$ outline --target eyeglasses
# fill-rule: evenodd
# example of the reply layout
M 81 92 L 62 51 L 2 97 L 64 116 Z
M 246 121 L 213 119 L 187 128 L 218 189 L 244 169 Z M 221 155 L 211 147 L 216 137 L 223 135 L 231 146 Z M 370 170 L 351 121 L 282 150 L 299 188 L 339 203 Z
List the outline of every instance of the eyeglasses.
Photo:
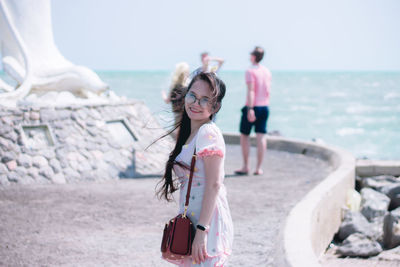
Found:
M 198 101 L 198 104 L 203 108 L 207 108 L 209 104 L 210 103 L 208 98 L 206 97 L 205 97 L 198 99 L 193 93 L 189 92 L 185 97 L 185 101 L 189 104 L 192 104 Z

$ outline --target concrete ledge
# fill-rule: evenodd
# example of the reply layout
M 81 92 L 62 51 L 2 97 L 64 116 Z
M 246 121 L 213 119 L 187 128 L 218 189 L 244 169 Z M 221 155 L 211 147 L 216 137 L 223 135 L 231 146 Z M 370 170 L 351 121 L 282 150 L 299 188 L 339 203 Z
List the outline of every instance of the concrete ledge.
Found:
M 287 219 L 284 231 L 284 249 L 286 260 L 286 265 L 304 267 L 321 266 L 318 259 L 322 256 L 337 230 L 341 222 L 342 212 L 342 208 L 345 204 L 347 191 L 354 188 L 355 184 L 355 160 L 352 154 L 341 149 L 321 144 L 309 142 L 305 142 L 281 137 L 268 136 L 268 149 L 279 150 L 301 154 L 322 159 L 330 163 L 334 170 L 332 173 L 306 195 L 291 211 Z M 224 134 L 226 143 L 235 144 L 240 143 L 240 136 L 235 134 Z M 256 141 L 252 136 L 252 145 Z
M 299 140 L 281 137 L 279 136 L 267 136 L 267 145 L 268 149 L 283 151 L 294 153 L 301 154 L 312 157 L 321 159 L 329 162 L 335 169 L 340 162 L 340 155 L 333 150 L 328 148 L 327 146 L 312 142 L 299 141 Z M 231 144 L 240 144 L 240 135 L 232 133 L 224 133 L 224 138 L 226 143 Z M 256 140 L 255 136 L 250 136 L 251 145 L 256 145 Z
M 358 176 L 363 177 L 368 177 L 372 176 L 385 175 L 400 176 L 400 161 L 389 161 L 369 160 L 357 160 L 356 173 Z

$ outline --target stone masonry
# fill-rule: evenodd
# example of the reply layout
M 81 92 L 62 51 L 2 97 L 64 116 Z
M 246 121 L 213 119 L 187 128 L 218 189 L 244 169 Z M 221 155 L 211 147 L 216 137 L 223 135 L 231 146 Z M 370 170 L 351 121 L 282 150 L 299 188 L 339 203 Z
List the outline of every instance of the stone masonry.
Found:
M 85 105 L 62 107 L 34 107 L 28 106 L 13 108 L 0 107 L 0 185 L 39 183 L 68 183 L 82 181 L 97 181 L 121 178 L 128 178 L 158 175 L 162 173 L 168 154 L 172 150 L 173 140 L 168 136 L 147 147 L 153 142 L 166 133 L 158 123 L 149 110 L 141 101 L 127 100 L 103 105 Z

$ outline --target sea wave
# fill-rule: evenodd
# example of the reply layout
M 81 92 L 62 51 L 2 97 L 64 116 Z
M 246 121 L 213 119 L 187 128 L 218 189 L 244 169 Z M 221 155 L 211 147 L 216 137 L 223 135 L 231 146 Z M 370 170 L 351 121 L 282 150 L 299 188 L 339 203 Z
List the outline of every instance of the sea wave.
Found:
M 384 96 L 384 100 L 386 100 L 400 98 L 400 94 L 396 92 L 388 92 L 390 93 L 386 93 Z
M 336 134 L 340 136 L 357 135 L 363 134 L 365 132 L 363 128 L 342 128 L 338 130 L 337 129 Z
M 294 105 L 296 106 L 292 106 L 291 109 L 293 111 L 315 111 L 316 109 L 316 107 L 310 106 L 304 106 Z
M 328 95 L 329 97 L 344 98 L 348 96 L 348 94 L 344 92 L 333 92 Z

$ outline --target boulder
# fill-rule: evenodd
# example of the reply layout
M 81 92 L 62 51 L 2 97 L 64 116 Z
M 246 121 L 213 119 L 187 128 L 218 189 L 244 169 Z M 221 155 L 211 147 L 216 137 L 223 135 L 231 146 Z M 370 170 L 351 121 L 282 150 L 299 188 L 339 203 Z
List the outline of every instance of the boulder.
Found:
M 371 177 L 363 178 L 361 182 L 361 187 L 363 188 L 368 187 L 378 191 L 381 191 L 382 188 L 386 186 L 390 185 L 394 183 L 400 183 L 400 179 L 399 181 L 396 177 L 388 175 L 381 175 L 379 176 L 375 176 Z
M 360 257 L 369 257 L 378 255 L 382 250 L 381 245 L 377 242 L 368 237 L 363 234 L 359 233 L 354 233 L 345 239 L 342 244 L 337 248 L 336 253 L 343 256 Z
M 383 235 L 384 217 L 386 216 L 383 216 L 379 217 L 375 217 L 370 223 L 372 234 L 368 236 L 382 245 L 383 245 Z M 388 214 L 388 213 L 389 212 L 385 213 Z
M 340 241 L 342 241 L 352 234 L 357 233 L 361 233 L 367 236 L 373 236 L 372 230 L 372 226 L 364 216 L 359 212 L 350 211 L 345 214 L 345 215 L 344 219 L 340 226 L 337 237 L 338 237 Z
M 361 212 L 370 222 L 373 218 L 377 217 L 384 216 L 388 209 L 389 203 L 390 203 L 390 199 L 385 195 L 372 189 L 368 188 L 363 188 L 361 191 L 362 200 L 361 203 Z
M 34 167 L 41 168 L 47 166 L 48 166 L 48 162 L 46 158 L 42 156 L 34 156 L 32 159 L 32 163 Z
M 400 207 L 400 181 L 399 183 L 395 183 L 389 184 L 385 186 L 380 189 L 380 192 L 384 194 L 388 197 L 390 198 L 389 210 L 393 210 L 399 207 Z
M 400 208 L 398 208 L 390 212 L 384 217 L 383 234 L 383 244 L 385 248 L 390 249 L 400 245 Z
M 25 154 L 20 154 L 17 160 L 17 162 L 19 166 L 23 166 L 25 168 L 30 168 L 32 165 L 32 159 L 29 155 Z

